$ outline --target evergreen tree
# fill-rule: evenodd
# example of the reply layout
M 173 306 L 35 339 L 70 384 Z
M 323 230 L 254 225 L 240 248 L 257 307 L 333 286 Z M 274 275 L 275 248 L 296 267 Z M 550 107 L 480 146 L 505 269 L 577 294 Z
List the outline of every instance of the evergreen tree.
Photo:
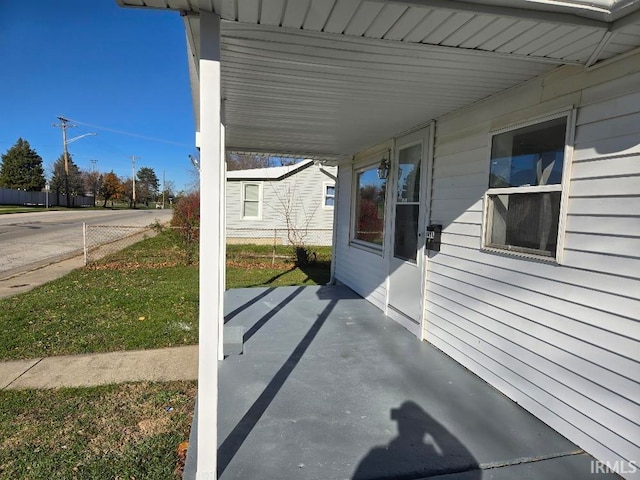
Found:
M 1 156 L 2 162 L 0 166 L 0 187 L 15 189 L 20 189 L 30 191 L 41 191 L 44 187 L 46 182 L 42 162 L 42 158 L 32 149 L 27 141 L 19 138 L 14 146 Z
M 60 154 L 62 155 L 54 162 L 52 178 L 50 184 L 52 191 L 54 191 L 58 197 L 59 204 L 59 194 L 68 194 L 66 205 L 71 207 L 73 204 L 72 197 L 84 194 L 84 182 L 82 174 L 80 170 L 73 160 L 70 154 L 68 156 L 68 181 L 65 174 L 65 169 L 64 154 Z M 69 190 L 67 193 L 67 185 Z
M 137 178 L 136 191 L 137 201 L 143 202 L 148 206 L 149 200 L 154 200 L 157 195 L 159 188 L 159 181 L 153 169 L 148 167 L 141 167 L 136 176 Z

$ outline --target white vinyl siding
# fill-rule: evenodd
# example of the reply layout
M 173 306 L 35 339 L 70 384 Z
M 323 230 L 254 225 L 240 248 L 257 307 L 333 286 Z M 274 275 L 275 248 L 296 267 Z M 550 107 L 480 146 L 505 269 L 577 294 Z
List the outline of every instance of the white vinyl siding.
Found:
M 272 244 L 274 237 L 274 230 L 279 243 L 287 243 L 287 202 L 291 201 L 289 210 L 292 220 L 299 226 L 308 225 L 308 245 L 332 245 L 334 208 L 322 209 L 323 197 L 317 193 L 322 185 L 329 180 L 331 182 L 337 171 L 337 167 L 311 165 L 298 171 L 293 174 L 280 179 L 263 181 L 232 179 L 227 179 L 227 212 L 226 216 L 227 238 L 261 238 Z M 240 200 L 244 184 L 261 183 L 261 213 L 259 218 L 242 218 L 243 204 Z
M 425 338 L 601 460 L 637 461 L 640 444 L 640 254 L 640 56 L 588 73 L 574 67 L 565 67 L 436 122 L 431 222 L 443 224 L 441 252 L 429 254 Z M 481 250 L 483 201 L 489 176 L 489 133 L 509 125 L 571 107 L 578 106 L 573 157 L 569 174 L 563 266 Z

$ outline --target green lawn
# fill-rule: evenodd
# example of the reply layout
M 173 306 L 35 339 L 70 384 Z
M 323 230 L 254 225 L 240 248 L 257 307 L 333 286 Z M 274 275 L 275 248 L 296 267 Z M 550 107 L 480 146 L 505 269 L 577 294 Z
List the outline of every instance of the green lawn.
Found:
M 198 302 L 197 272 L 191 267 L 176 266 L 159 269 L 151 268 L 140 268 L 109 270 L 76 270 L 67 276 L 24 294 L 0 301 L 0 321 L 4 327 L 0 330 L 1 358 L 24 358 L 65 354 L 164 347 L 197 343 L 197 314 Z
M 0 300 L 0 360 L 83 353 L 156 348 L 198 343 L 198 265 L 184 265 L 184 255 L 174 237 L 167 231 L 103 259 L 93 266 L 76 270 L 64 277 L 20 295 Z M 260 257 L 263 246 L 230 246 L 227 273 L 227 288 L 324 284 L 328 282 L 330 271 L 330 249 L 316 249 L 317 261 L 303 268 L 296 267 L 291 259 L 279 258 L 275 265 Z M 277 252 L 284 257 L 290 248 Z
M 75 270 L 66 276 L 23 294 L 0 300 L 0 358 L 7 359 L 162 347 L 198 343 L 198 276 L 197 267 L 180 265 L 179 260 L 180 254 L 168 235 L 158 235 L 102 260 L 94 267 Z
M 310 285 L 327 284 L 330 278 L 331 247 L 309 247 L 310 263 L 302 267 L 297 267 L 294 262 L 294 249 L 290 246 L 276 245 L 275 256 L 272 245 L 227 245 L 227 288 L 240 288 L 270 286 Z
M 67 210 L 67 207 L 50 207 L 48 210 L 44 207 L 34 207 L 12 206 L 8 206 L 2 205 L 4 206 L 0 206 L 0 215 L 3 214 L 24 213 L 39 212 L 50 211 Z
M 196 391 L 196 382 L 170 382 L 166 383 L 138 383 L 75 389 L 0 391 L 0 478 L 40 480 L 59 479 L 151 479 L 173 479 L 177 460 L 176 450 L 179 444 L 188 439 Z

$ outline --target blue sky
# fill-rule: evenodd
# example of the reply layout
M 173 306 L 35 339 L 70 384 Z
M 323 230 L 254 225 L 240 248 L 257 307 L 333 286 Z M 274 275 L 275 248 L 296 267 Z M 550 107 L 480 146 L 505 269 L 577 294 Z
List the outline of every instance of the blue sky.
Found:
M 79 124 L 68 131 L 68 139 L 90 132 L 98 133 L 69 144 L 69 151 L 81 169 L 91 169 L 91 159 L 97 160 L 96 167 L 101 172 L 113 171 L 123 177 L 131 177 L 131 155 L 137 156 L 136 167 L 153 167 L 161 182 L 164 170 L 167 179 L 174 182 L 176 190 L 186 189 L 194 179 L 188 155 L 194 153 L 194 124 L 189 84 L 184 29 L 179 13 L 118 7 L 114 0 L 44 0 L 36 3 L 17 0 L 0 0 L 0 152 L 4 153 L 21 137 L 27 140 L 43 159 L 46 172 L 50 177 L 50 167 L 63 151 L 61 130 L 52 126 L 60 115 L 95 127 Z M 164 141 L 153 141 L 132 135 L 156 138 Z M 130 135 L 118 134 L 108 130 L 119 130 Z

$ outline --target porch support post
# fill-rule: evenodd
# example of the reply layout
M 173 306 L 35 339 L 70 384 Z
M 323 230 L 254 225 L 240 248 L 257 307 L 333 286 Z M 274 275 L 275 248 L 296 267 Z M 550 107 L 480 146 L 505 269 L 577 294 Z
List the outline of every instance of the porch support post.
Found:
M 223 307 L 225 255 L 224 234 L 224 163 L 221 157 L 221 121 L 220 50 L 220 17 L 212 12 L 200 11 L 200 141 L 201 145 L 200 156 L 200 268 L 199 291 L 199 361 L 198 384 L 198 443 L 196 480 L 213 480 L 217 478 L 217 431 L 219 331 Z
M 224 339 L 223 335 L 224 327 L 224 308 L 223 299 L 226 283 L 226 162 L 225 139 L 225 122 L 224 103 L 222 103 L 221 113 L 220 134 L 220 171 L 221 179 L 220 184 L 219 209 L 221 232 L 220 236 L 221 246 L 221 264 L 219 269 L 220 275 L 220 291 L 221 299 L 219 303 L 218 318 L 218 360 L 224 360 Z

